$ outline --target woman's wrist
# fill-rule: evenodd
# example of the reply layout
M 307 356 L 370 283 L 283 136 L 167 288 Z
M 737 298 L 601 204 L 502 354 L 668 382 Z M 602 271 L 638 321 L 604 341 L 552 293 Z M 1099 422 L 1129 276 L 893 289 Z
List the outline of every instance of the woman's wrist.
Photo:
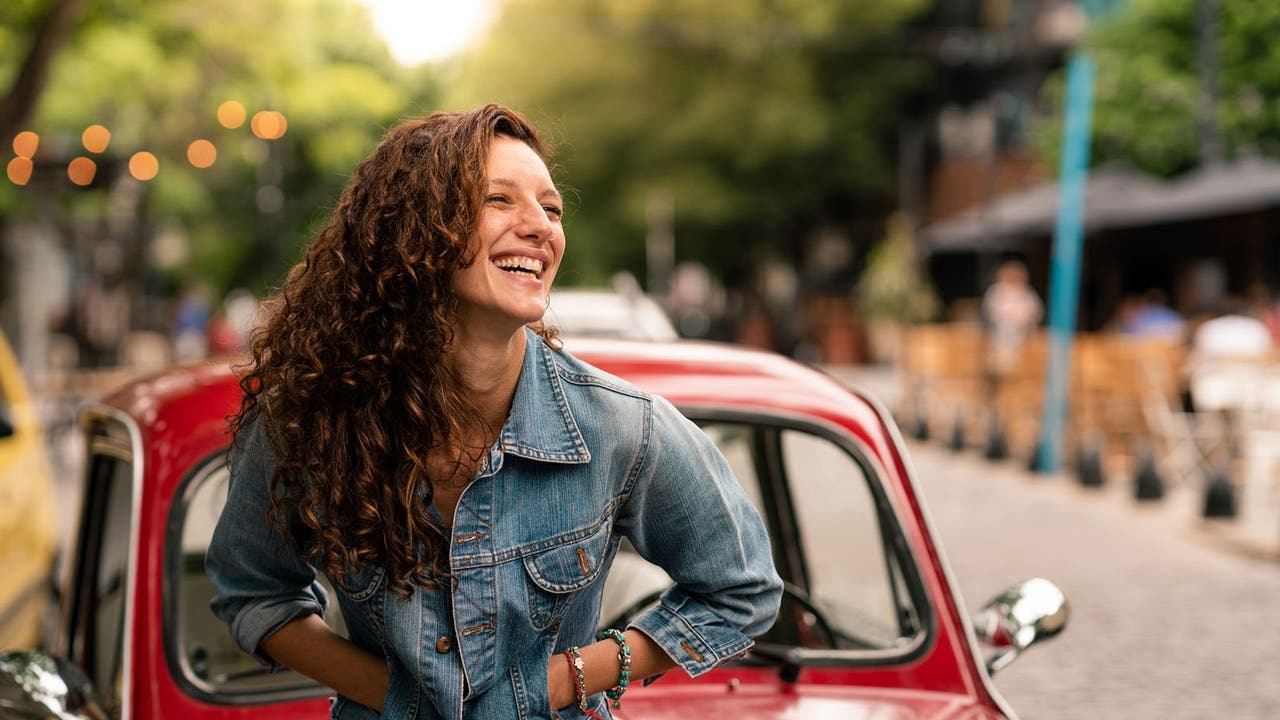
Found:
M 575 702 L 576 698 L 573 684 L 575 680 L 570 673 L 567 665 L 563 662 L 563 658 L 558 654 L 553 656 L 549 659 L 548 670 L 548 695 L 552 709 L 559 710 L 569 706 Z

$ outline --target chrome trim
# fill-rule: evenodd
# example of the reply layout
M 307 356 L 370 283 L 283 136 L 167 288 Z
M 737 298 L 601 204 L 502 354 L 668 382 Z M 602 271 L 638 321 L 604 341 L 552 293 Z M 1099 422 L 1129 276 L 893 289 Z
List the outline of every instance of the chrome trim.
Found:
M 125 590 L 124 632 L 122 646 L 122 690 L 120 700 L 120 720 L 131 720 L 133 713 L 133 663 L 137 606 L 137 587 L 140 581 L 138 574 L 141 501 L 143 492 L 143 459 L 140 429 L 130 415 L 116 408 L 99 403 L 93 403 L 83 409 L 81 414 L 82 422 L 102 421 L 117 422 L 124 426 L 129 436 L 130 449 L 128 456 L 132 470 L 132 491 L 127 562 L 128 583 Z
M 871 407 L 888 431 L 888 435 L 906 470 L 906 475 L 903 479 L 909 486 L 919 508 L 925 531 L 929 536 L 946 584 L 958 608 L 962 627 L 967 640 L 980 682 L 1004 715 L 1010 720 L 1018 720 L 1018 716 L 999 692 L 987 670 L 972 622 L 958 588 L 954 573 L 938 535 L 924 495 L 915 481 L 916 472 L 902 435 L 887 406 L 877 397 L 856 385 L 827 376 Z
M 99 454 L 132 464 L 134 456 L 131 448 L 123 446 L 112 438 L 98 437 L 89 439 L 89 454 Z

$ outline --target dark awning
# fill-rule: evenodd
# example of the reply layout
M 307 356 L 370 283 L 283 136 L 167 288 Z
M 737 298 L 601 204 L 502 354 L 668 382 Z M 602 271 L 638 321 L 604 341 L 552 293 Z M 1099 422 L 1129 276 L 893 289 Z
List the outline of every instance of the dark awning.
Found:
M 1258 158 L 1199 169 L 1168 183 L 1127 169 L 1101 168 L 1090 173 L 1086 192 L 1084 227 L 1086 233 L 1109 229 L 1146 226 L 1208 218 L 1266 209 L 1280 205 L 1280 163 Z M 1011 249 L 1024 240 L 1052 235 L 1058 207 L 1058 183 L 1046 183 L 928 226 L 919 235 L 925 247 L 937 252 Z

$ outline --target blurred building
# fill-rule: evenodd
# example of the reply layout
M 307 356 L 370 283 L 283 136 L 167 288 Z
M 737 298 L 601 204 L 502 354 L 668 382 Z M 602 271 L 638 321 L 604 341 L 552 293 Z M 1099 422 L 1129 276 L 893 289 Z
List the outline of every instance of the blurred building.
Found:
M 932 92 L 904 125 L 901 197 L 922 230 L 918 236 L 939 296 L 951 308 L 977 307 L 966 300 L 978 297 L 1003 258 L 1016 257 L 1027 263 L 1033 287 L 1046 298 L 1058 199 L 1057 168 L 1040 167 L 1029 148 L 1030 128 L 1045 81 L 1062 66 L 1071 48 L 1083 36 L 1088 20 L 1075 2 L 1048 0 L 939 0 L 917 29 L 931 55 L 935 79 Z M 1257 158 L 1221 163 L 1211 154 L 1203 168 L 1167 183 L 1124 167 L 1094 167 L 1089 176 L 1084 219 L 1085 238 L 1079 322 L 1083 330 L 1103 329 L 1117 317 L 1126 300 L 1157 289 L 1184 315 L 1219 311 L 1232 299 L 1273 293 L 1280 283 L 1280 164 Z
M 1087 19 L 1071 0 L 939 0 L 909 28 L 911 48 L 928 58 L 932 80 L 905 115 L 900 126 L 899 196 L 915 227 L 927 227 L 991 203 L 1004 196 L 1037 187 L 1053 174 L 1039 165 L 1030 143 L 1030 132 L 1042 86 L 1049 77 L 1063 66 L 1068 51 L 1084 33 Z M 937 255 L 937 248 L 927 247 L 936 254 L 929 269 L 942 301 L 978 297 L 1005 253 L 1003 248 L 979 248 Z M 1043 292 L 1043 269 L 1031 263 L 1033 283 Z

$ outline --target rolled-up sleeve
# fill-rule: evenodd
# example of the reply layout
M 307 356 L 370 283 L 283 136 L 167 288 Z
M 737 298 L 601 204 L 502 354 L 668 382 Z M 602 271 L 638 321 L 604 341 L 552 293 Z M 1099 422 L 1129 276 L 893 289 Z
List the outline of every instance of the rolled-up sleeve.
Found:
M 273 454 L 258 425 L 243 428 L 231 457 L 228 499 L 216 526 L 206 556 L 206 569 L 215 590 L 210 606 L 214 614 L 228 625 L 232 636 L 239 647 L 273 670 L 282 667 L 259 649 L 262 641 L 294 619 L 311 614 L 323 615 L 328 601 L 325 590 L 318 582 L 315 568 L 301 558 L 293 545 L 267 521 L 268 487 L 274 471 Z
M 676 583 L 663 594 L 658 604 L 629 623 L 659 644 L 690 676 L 699 676 L 724 661 L 739 656 L 753 645 L 752 638 L 765 632 L 776 619 L 783 585 L 774 567 L 769 538 L 762 519 L 741 488 L 721 453 L 704 433 L 661 397 L 654 397 L 644 462 L 619 516 L 619 528 L 643 557 L 663 568 Z

